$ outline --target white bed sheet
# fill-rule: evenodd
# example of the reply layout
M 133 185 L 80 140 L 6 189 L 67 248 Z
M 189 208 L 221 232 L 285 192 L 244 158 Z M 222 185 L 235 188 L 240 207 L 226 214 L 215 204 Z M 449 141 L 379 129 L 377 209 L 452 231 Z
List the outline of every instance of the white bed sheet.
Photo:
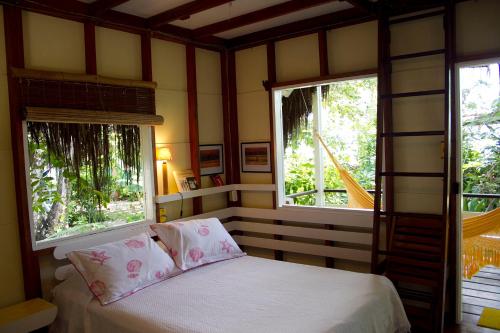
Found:
M 146 332 L 150 333 L 225 332 L 295 332 L 376 333 L 408 332 L 410 327 L 401 302 L 391 282 L 384 277 L 289 263 L 247 256 L 197 268 L 147 288 L 131 296 L 103 307 L 92 296 L 78 275 L 54 288 L 54 302 L 59 306 L 59 313 L 51 332 L 76 333 L 133 333 Z

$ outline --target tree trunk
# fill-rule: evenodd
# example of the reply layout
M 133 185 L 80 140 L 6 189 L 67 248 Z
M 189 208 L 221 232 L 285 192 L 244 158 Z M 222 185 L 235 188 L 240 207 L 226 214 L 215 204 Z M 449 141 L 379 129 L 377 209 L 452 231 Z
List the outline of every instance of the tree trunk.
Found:
M 46 218 L 37 226 L 36 235 L 36 240 L 41 240 L 46 238 L 53 233 L 55 225 L 58 223 L 61 216 L 64 212 L 65 208 L 65 204 L 64 203 L 67 196 L 68 182 L 63 176 L 63 171 L 58 169 L 57 174 L 57 191 L 60 195 L 61 200 L 56 200 L 52 203 L 51 208 L 48 213 Z

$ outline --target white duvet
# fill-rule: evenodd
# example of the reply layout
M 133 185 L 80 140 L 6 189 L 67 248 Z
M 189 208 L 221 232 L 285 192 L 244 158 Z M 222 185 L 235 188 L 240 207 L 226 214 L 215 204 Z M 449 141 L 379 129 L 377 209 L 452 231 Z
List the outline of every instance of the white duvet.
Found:
M 58 317 L 51 329 L 52 332 L 112 333 L 229 332 L 282 332 L 391 333 L 408 332 L 410 327 L 401 302 L 391 282 L 385 277 L 289 263 L 246 256 L 197 268 L 147 288 L 133 295 L 104 307 L 91 295 L 80 277 L 76 275 L 54 288 L 54 301 L 59 307 Z

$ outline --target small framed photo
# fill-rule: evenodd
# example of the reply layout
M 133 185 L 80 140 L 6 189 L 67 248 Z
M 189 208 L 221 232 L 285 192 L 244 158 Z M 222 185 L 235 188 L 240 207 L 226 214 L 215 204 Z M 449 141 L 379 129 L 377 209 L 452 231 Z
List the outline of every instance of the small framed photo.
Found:
M 266 173 L 271 172 L 271 163 L 270 142 L 249 142 L 247 143 L 241 143 L 241 164 L 242 172 L 249 172 Z
M 224 173 L 223 150 L 223 144 L 217 144 L 215 145 L 200 145 L 199 149 L 200 169 L 200 174 L 203 176 L 207 175 L 220 174 Z

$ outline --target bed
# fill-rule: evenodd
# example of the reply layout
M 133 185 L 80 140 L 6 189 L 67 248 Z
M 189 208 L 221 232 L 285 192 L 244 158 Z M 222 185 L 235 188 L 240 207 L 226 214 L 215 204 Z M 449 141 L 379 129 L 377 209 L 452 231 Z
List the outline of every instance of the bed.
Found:
M 136 333 L 140 332 L 157 333 L 213 332 L 304 332 L 367 333 L 371 332 L 384 333 L 409 332 L 410 327 L 401 302 L 391 282 L 386 277 L 270 260 L 249 256 L 245 256 L 198 267 L 153 285 L 121 300 L 102 307 L 88 289 L 80 275 L 74 274 L 56 287 L 53 292 L 53 302 L 59 307 L 59 314 L 50 332 Z

